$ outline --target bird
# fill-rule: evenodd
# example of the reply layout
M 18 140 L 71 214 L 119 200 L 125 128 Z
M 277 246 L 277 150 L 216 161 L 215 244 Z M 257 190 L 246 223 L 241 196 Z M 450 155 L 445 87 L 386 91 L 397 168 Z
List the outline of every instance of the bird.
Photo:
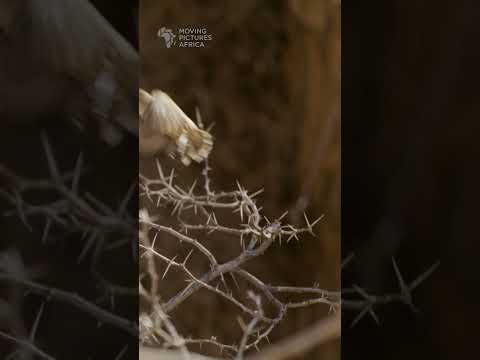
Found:
M 156 89 L 150 94 L 139 87 L 139 55 L 130 43 L 119 34 L 88 0 L 0 0 L 0 81 L 0 129 L 7 124 L 20 126 L 48 121 L 54 118 L 67 119 L 86 134 L 93 128 L 104 142 L 112 146 L 118 145 L 127 133 L 136 136 L 139 142 L 139 152 L 143 157 L 152 156 L 162 151 L 172 152 L 175 147 L 183 163 L 187 166 L 192 161 L 200 162 L 207 157 L 212 148 L 212 136 L 197 126 L 166 93 Z
M 138 113 L 137 109 L 139 56 L 135 48 L 114 29 L 88 0 L 0 0 L 0 104 L 0 127 L 7 123 L 17 125 L 42 122 L 46 119 L 58 118 L 67 119 L 85 132 L 92 128 L 98 132 L 100 138 L 110 145 L 118 145 L 127 134 L 138 136 Z
M 168 94 L 158 89 L 152 90 L 150 93 L 139 87 L 139 151 L 142 156 L 150 156 L 161 151 L 173 154 L 174 149 L 180 156 L 181 162 L 185 165 L 189 165 L 191 161 L 200 162 L 206 159 L 209 155 L 213 146 L 213 136 L 207 131 L 202 129 L 193 122 L 174 101 Z

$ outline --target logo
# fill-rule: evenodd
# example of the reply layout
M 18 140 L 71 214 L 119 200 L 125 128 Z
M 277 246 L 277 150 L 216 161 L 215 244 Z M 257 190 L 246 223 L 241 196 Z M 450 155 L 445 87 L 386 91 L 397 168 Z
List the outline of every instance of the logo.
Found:
M 163 39 L 167 48 L 177 47 L 184 48 L 201 48 L 205 47 L 209 41 L 213 40 L 213 36 L 208 32 L 206 28 L 198 27 L 178 27 L 175 33 L 171 28 L 162 27 L 157 33 L 158 37 Z
M 157 36 L 164 39 L 166 47 L 169 48 L 173 46 L 171 45 L 175 45 L 175 41 L 174 40 L 176 36 L 171 29 L 166 28 L 164 27 L 163 27 L 158 31 Z

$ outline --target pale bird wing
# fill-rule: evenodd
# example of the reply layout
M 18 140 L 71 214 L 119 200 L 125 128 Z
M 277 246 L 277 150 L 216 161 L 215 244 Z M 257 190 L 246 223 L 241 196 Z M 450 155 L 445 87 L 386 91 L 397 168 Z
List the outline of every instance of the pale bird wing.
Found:
M 138 55 L 136 51 L 121 34 L 117 32 L 89 1 L 81 0 L 28 0 L 20 3 L 24 4 L 19 14 L 28 17 L 33 31 L 25 39 L 25 46 L 32 51 L 28 52 L 48 64 L 59 73 L 67 74 L 88 88 L 91 96 L 95 98 L 94 111 L 99 110 L 110 116 L 109 119 L 134 135 L 138 133 L 138 120 L 136 108 L 136 93 L 138 86 Z
M 170 97 L 166 93 L 159 90 L 154 90 L 151 94 L 150 106 L 144 114 L 145 125 L 153 131 L 158 131 L 165 135 L 176 139 L 185 130 L 199 130 L 197 126 Z
M 153 98 L 152 97 L 148 92 L 140 88 L 139 91 L 139 116 L 142 117 L 148 105 L 149 105 Z
M 159 90 L 154 90 L 149 94 L 140 88 L 139 97 L 139 111 L 141 115 L 141 128 L 140 132 L 151 137 L 158 134 L 169 138 L 176 144 L 178 153 L 180 153 L 182 162 L 188 164 L 192 160 L 199 162 L 209 156 L 213 143 L 212 136 L 207 132 L 199 128 L 181 109 L 167 94 Z

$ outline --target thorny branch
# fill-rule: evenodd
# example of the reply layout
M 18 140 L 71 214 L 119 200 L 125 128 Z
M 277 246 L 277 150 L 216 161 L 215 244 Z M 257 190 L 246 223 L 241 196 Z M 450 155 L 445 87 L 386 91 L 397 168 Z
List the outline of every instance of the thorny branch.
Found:
M 260 350 L 260 345 L 269 339 L 270 334 L 287 315 L 290 309 L 307 307 L 319 304 L 329 307 L 330 312 L 337 313 L 341 305 L 360 311 L 353 325 L 367 313 L 377 319 L 373 308 L 391 302 L 401 302 L 411 305 L 411 292 L 431 273 L 432 269 L 407 286 L 394 263 L 401 289 L 400 294 L 370 295 L 358 286 L 344 290 L 346 298 L 342 300 L 340 291 L 324 290 L 316 284 L 310 287 L 277 286 L 266 283 L 245 268 L 246 264 L 262 256 L 273 244 L 298 240 L 305 234 L 314 235 L 314 228 L 321 218 L 312 221 L 304 214 L 305 225 L 300 228 L 284 223 L 286 213 L 272 221 L 264 216 L 261 207 L 257 205 L 256 198 L 263 190 L 250 193 L 237 182 L 237 190 L 217 192 L 213 191 L 208 162 L 202 172 L 204 185 L 199 187 L 196 181 L 188 189 L 179 185 L 173 169 L 167 174 L 157 160 L 157 177 L 149 178 L 140 173 L 140 190 L 144 205 L 161 212 L 169 220 L 161 223 L 151 218 L 146 208 L 141 210 L 139 220 L 142 228 L 140 237 L 141 257 L 147 264 L 140 278 L 139 286 L 141 295 L 153 311 L 141 314 L 143 322 L 151 325 L 141 327 L 141 341 L 145 344 L 167 348 L 182 346 L 199 346 L 208 344 L 217 347 L 220 353 L 236 359 L 244 359 L 251 349 Z M 202 289 L 205 289 L 233 304 L 248 321 L 239 320 L 243 335 L 237 343 L 229 344 L 222 342 L 214 336 L 209 339 L 197 339 L 185 338 L 178 340 L 178 333 L 172 333 L 173 318 L 159 318 L 155 315 L 159 307 L 167 316 Z M 233 242 L 232 237 L 238 240 L 238 254 L 225 261 L 218 260 L 218 255 L 208 248 L 208 238 L 212 233 L 224 234 L 225 241 Z M 166 277 L 173 268 L 182 274 L 187 284 L 179 291 L 168 298 L 164 292 Z M 190 250 L 185 257 L 168 255 L 167 249 L 172 247 L 168 239 L 173 239 L 179 244 L 187 244 Z M 237 227 L 221 222 L 222 215 L 232 211 L 238 215 Z M 202 271 L 191 258 L 196 256 L 203 257 L 209 265 Z M 339 316 L 336 316 L 331 329 L 332 334 L 339 332 Z M 235 290 L 229 278 L 233 279 L 234 286 L 240 290 L 238 282 L 243 281 L 244 295 Z M 201 234 L 207 239 L 199 240 Z M 275 311 L 266 311 L 273 306 Z M 327 342 L 332 337 L 324 337 Z
M 39 348 L 36 344 L 36 331 L 40 322 L 44 306 L 53 303 L 63 303 L 91 317 L 96 325 L 107 324 L 135 337 L 138 337 L 138 326 L 135 321 L 124 318 L 98 304 L 105 300 L 110 300 L 110 309 L 114 308 L 115 298 L 122 296 L 137 296 L 137 289 L 115 284 L 103 277 L 96 266 L 102 255 L 111 250 L 124 246 L 130 247 L 132 255 L 136 259 L 137 247 L 137 220 L 129 212 L 127 208 L 137 189 L 135 182 L 127 191 L 117 207 L 111 207 L 81 187 L 81 179 L 88 172 L 81 153 L 72 171 L 62 171 L 56 159 L 54 151 L 46 135 L 42 134 L 42 141 L 49 176 L 40 180 L 25 177 L 0 164 L 0 179 L 4 185 L 0 190 L 0 198 L 9 209 L 0 216 L 17 217 L 32 234 L 43 221 L 44 226 L 37 245 L 52 243 L 73 234 L 82 246 L 77 261 L 85 262 L 88 255 L 92 275 L 95 279 L 100 297 L 94 300 L 85 298 L 78 294 L 41 283 L 41 279 L 46 275 L 45 271 L 26 265 L 23 261 L 21 252 L 14 247 L 7 249 L 0 253 L 0 285 L 7 290 L 4 298 L 0 297 L 0 316 L 2 324 L 8 324 L 0 332 L 0 340 L 13 344 L 14 348 L 8 358 L 39 359 L 54 359 L 54 357 Z M 24 322 L 22 304 L 26 295 L 42 298 L 43 303 L 36 318 L 35 324 L 27 331 L 28 326 Z
M 262 190 L 250 193 L 239 184 L 233 191 L 213 191 L 210 176 L 210 168 L 207 161 L 203 170 L 203 187 L 194 183 L 188 189 L 179 186 L 173 169 L 167 176 L 157 160 L 157 175 L 154 179 L 139 174 L 141 195 L 144 203 L 165 213 L 168 221 L 159 221 L 144 208 L 139 212 L 141 265 L 138 293 L 149 305 L 149 311 L 140 314 L 139 326 L 110 312 L 75 294 L 49 287 L 33 280 L 35 272 L 18 264 L 0 269 L 0 282 L 19 285 L 49 301 L 59 301 L 79 309 L 100 321 L 117 327 L 135 336 L 139 333 L 141 344 L 169 349 L 178 349 L 183 359 L 191 358 L 190 349 L 201 351 L 201 347 L 208 345 L 218 348 L 221 355 L 243 359 L 254 349 L 259 350 L 280 322 L 285 319 L 291 309 L 320 305 L 327 306 L 331 312 L 338 314 L 340 306 L 360 311 L 352 326 L 368 314 L 377 321 L 376 308 L 388 303 L 401 302 L 413 308 L 412 293 L 436 268 L 436 263 L 423 274 L 407 285 L 393 259 L 393 266 L 399 282 L 400 292 L 392 294 L 374 295 L 357 286 L 340 291 L 321 289 L 318 284 L 304 287 L 270 285 L 245 268 L 247 264 L 259 258 L 275 244 L 287 243 L 293 240 L 300 241 L 303 235 L 314 235 L 314 228 L 321 218 L 312 221 L 304 214 L 305 225 L 299 228 L 285 223 L 286 213 L 271 221 L 265 216 L 255 200 Z M 31 180 L 0 165 L 0 175 L 9 185 L 0 190 L 0 196 L 12 206 L 5 216 L 18 216 L 28 229 L 32 229 L 32 219 L 45 219 L 42 242 L 47 242 L 55 231 L 79 232 L 84 244 L 78 261 L 83 261 L 87 253 L 92 252 L 92 269 L 98 256 L 109 248 L 133 244 L 132 240 L 137 234 L 136 222 L 126 210 L 136 188 L 135 183 L 125 195 L 119 206 L 115 208 L 105 204 L 91 194 L 81 192 L 79 184 L 85 168 L 81 154 L 73 171 L 62 172 L 59 168 L 47 136 L 42 136 L 49 172 L 49 178 Z M 202 288 L 233 304 L 242 316 L 238 317 L 242 335 L 238 342 L 227 344 L 213 336 L 201 339 L 183 337 L 176 329 L 171 313 L 196 295 Z M 53 359 L 35 345 L 35 330 L 41 318 L 41 309 L 37 321 L 28 334 L 0 332 L 0 338 L 16 345 L 14 354 L 19 352 L 44 359 Z M 218 255 L 207 246 L 208 242 L 198 238 L 196 234 L 209 236 L 213 233 L 224 235 L 227 242 L 237 238 L 238 254 L 225 261 L 220 261 Z M 187 283 L 181 290 L 168 298 L 162 293 L 163 285 L 172 269 L 180 271 Z M 97 274 L 97 278 L 107 297 L 138 294 L 136 290 L 112 284 Z M 172 238 L 179 244 L 186 244 L 190 249 L 185 257 L 169 255 L 165 249 L 166 237 Z M 27 193 L 32 190 L 47 192 L 52 200 L 37 204 L 28 201 Z M 221 222 L 224 212 L 233 212 L 238 216 L 237 227 Z M 203 257 L 208 265 L 204 270 L 193 264 L 193 257 Z M 328 330 L 335 335 L 340 316 L 334 316 L 336 325 Z M 266 347 L 265 354 L 276 351 L 275 344 Z M 294 347 L 312 346 L 312 342 L 303 342 Z M 317 341 L 329 341 L 332 337 L 316 337 Z M 315 335 L 321 326 L 311 328 Z M 131 255 L 136 256 L 135 244 Z
M 301 295 L 313 294 L 313 298 L 289 302 L 281 300 L 280 295 L 291 292 L 290 288 L 276 287 L 267 284 L 243 268 L 246 264 L 261 256 L 276 242 L 299 240 L 301 235 L 306 233 L 313 234 L 313 228 L 322 218 L 311 221 L 305 215 L 305 226 L 301 228 L 281 223 L 287 213 L 272 221 L 263 216 L 261 209 L 256 203 L 256 198 L 262 191 L 250 193 L 239 184 L 235 190 L 227 192 L 216 192 L 212 190 L 208 163 L 202 172 L 204 187 L 197 187 L 196 181 L 189 189 L 184 189 L 177 184 L 173 169 L 167 176 L 157 160 L 157 177 L 152 179 L 140 175 L 141 197 L 154 207 L 169 210 L 169 215 L 178 226 L 163 225 L 151 219 L 146 209 L 142 209 L 139 220 L 142 230 L 140 238 L 142 253 L 141 257 L 147 264 L 139 285 L 141 296 L 155 309 L 159 304 L 165 314 L 169 314 L 193 296 L 201 289 L 205 289 L 223 298 L 238 308 L 239 312 L 250 318 L 247 325 L 241 325 L 244 334 L 238 344 L 225 344 L 214 338 L 202 340 L 198 339 L 184 339 L 185 344 L 192 345 L 210 344 L 231 355 L 235 355 L 237 359 L 243 359 L 245 353 L 253 348 L 259 348 L 260 343 L 268 338 L 272 331 L 285 317 L 289 309 L 321 303 L 327 305 L 332 311 L 336 311 L 341 303 L 339 293 L 313 288 L 304 289 L 294 288 Z M 199 241 L 195 234 L 204 233 L 208 235 L 214 232 L 236 237 L 239 242 L 239 253 L 228 260 L 221 262 L 213 252 L 206 247 L 206 241 Z M 155 284 L 164 280 L 171 269 L 176 269 L 183 273 L 187 283 L 183 289 L 164 301 L 151 302 L 155 299 L 163 299 L 165 295 L 156 293 L 163 287 Z M 141 339 L 148 344 L 172 347 L 166 326 L 160 322 L 158 327 L 141 327 Z M 169 256 L 164 252 L 165 238 L 167 234 L 180 243 L 188 244 L 191 250 L 183 260 L 176 256 Z M 243 280 L 249 289 L 246 299 L 232 290 L 226 275 L 231 277 L 236 285 Z M 225 211 L 237 213 L 239 225 L 235 227 L 221 223 L 219 216 Z M 205 272 L 201 272 L 189 263 L 192 256 L 203 256 L 209 264 Z M 264 300 L 276 308 L 274 316 L 269 316 L 261 305 Z M 143 319 L 150 318 L 151 325 L 157 321 L 154 312 L 142 314 Z M 162 277 L 156 272 L 163 265 L 164 271 Z M 144 285 L 146 278 L 151 285 L 148 290 Z M 188 217 L 193 214 L 194 222 L 189 222 Z

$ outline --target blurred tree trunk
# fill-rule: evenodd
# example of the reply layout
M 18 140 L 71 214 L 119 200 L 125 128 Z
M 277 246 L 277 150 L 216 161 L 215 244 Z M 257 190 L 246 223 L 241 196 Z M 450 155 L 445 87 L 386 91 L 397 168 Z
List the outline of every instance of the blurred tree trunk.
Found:
M 289 3 L 292 16 L 288 26 L 291 45 L 286 65 L 289 76 L 289 86 L 294 114 L 298 114 L 292 121 L 298 122 L 298 162 L 297 168 L 300 193 L 291 213 L 294 221 L 303 221 L 303 212 L 314 214 L 324 214 L 325 218 L 317 228 L 315 241 L 305 243 L 310 249 L 310 259 L 306 259 L 315 275 L 320 281 L 321 286 L 338 289 L 340 285 L 340 129 L 340 100 L 341 34 L 339 2 L 334 0 L 291 0 Z M 338 359 L 340 352 L 339 342 L 322 347 L 314 358 L 331 359 Z

